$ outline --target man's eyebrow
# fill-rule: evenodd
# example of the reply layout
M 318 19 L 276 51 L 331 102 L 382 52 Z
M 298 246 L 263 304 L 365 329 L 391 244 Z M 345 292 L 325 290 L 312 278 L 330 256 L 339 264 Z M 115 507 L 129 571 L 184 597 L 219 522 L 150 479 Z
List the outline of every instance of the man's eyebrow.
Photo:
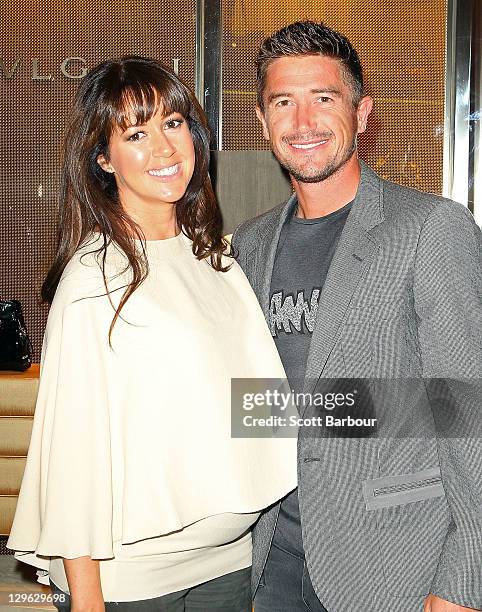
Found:
M 342 92 L 340 90 L 332 88 L 318 88 L 310 90 L 310 93 L 315 94 L 329 94 L 333 95 L 337 97 L 341 97 L 342 96 Z
M 272 92 L 268 97 L 268 104 L 272 102 L 273 100 L 278 98 L 285 97 L 290 98 L 292 94 L 288 92 Z
M 315 88 L 310 90 L 310 94 L 328 94 L 332 95 L 336 97 L 342 97 L 342 92 L 339 90 L 334 88 L 330 88 Z M 293 94 L 290 92 L 272 92 L 268 97 L 267 101 L 269 105 L 273 100 L 280 98 L 286 97 L 287 98 L 291 98 Z

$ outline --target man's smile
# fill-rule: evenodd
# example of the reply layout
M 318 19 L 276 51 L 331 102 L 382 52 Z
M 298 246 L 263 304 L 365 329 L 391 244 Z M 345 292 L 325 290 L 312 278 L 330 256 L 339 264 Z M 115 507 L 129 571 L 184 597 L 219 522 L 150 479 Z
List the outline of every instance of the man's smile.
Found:
M 326 139 L 322 140 L 318 140 L 313 142 L 305 143 L 290 143 L 290 146 L 296 149 L 305 150 L 311 150 L 316 148 L 327 143 L 329 139 Z

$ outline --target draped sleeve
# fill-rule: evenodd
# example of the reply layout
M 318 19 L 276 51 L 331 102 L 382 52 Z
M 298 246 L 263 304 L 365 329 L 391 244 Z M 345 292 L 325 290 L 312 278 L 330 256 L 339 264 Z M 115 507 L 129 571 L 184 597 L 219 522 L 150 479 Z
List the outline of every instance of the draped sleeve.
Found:
M 98 278 L 89 280 L 87 290 L 83 279 L 74 273 L 62 279 L 50 311 L 42 351 L 40 384 L 30 445 L 15 517 L 8 544 L 9 548 L 19 551 L 34 551 L 37 556 L 56 556 L 71 558 L 87 555 L 95 559 L 111 558 L 113 554 L 112 520 L 113 514 L 109 403 L 107 380 L 109 354 L 108 331 L 113 312 L 106 296 L 93 297 L 92 284 L 101 289 Z

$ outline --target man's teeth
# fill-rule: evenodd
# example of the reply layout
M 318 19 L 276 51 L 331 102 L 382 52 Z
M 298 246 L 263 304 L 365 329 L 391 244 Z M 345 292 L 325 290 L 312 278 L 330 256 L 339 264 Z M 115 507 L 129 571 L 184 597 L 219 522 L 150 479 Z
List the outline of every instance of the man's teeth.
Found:
M 178 171 L 179 165 L 180 164 L 176 164 L 167 168 L 149 170 L 148 172 L 150 175 L 157 176 L 168 176 L 173 175 Z
M 326 142 L 328 142 L 324 140 L 313 143 L 307 144 L 296 144 L 292 143 L 291 146 L 298 149 L 311 149 L 317 146 Z

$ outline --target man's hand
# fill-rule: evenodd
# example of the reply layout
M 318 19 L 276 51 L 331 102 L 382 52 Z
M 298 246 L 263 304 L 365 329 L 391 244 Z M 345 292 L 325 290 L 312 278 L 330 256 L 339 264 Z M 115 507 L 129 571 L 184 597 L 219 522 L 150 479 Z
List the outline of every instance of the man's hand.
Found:
M 425 601 L 424 610 L 423 612 L 478 612 L 478 610 L 461 606 L 440 598 L 432 594 L 429 594 Z

